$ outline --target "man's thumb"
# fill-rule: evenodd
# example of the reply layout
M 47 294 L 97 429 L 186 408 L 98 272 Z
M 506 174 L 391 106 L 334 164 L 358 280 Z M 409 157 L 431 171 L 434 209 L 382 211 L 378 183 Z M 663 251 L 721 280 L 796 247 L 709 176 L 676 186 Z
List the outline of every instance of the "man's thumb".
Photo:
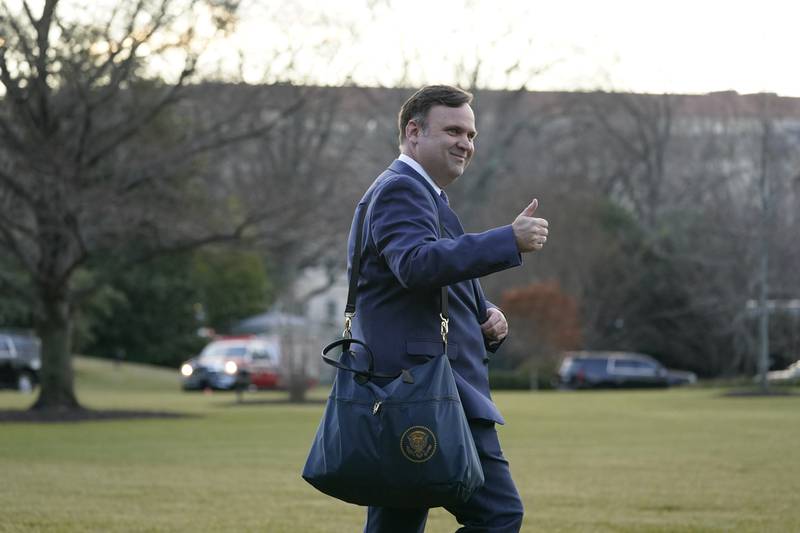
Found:
M 533 215 L 536 210 L 538 206 L 538 199 L 533 199 L 533 201 L 522 211 L 521 215 L 525 216 L 530 217 Z

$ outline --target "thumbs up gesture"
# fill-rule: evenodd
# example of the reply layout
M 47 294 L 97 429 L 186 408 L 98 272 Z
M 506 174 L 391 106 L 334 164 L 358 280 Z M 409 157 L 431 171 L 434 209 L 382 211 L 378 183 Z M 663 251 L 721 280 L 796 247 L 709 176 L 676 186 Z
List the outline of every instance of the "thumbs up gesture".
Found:
M 548 230 L 548 221 L 544 219 L 532 217 L 538 206 L 538 199 L 533 199 L 531 203 L 518 215 L 512 224 L 512 227 L 516 241 L 517 246 L 520 252 L 524 253 L 541 250 L 547 240 Z

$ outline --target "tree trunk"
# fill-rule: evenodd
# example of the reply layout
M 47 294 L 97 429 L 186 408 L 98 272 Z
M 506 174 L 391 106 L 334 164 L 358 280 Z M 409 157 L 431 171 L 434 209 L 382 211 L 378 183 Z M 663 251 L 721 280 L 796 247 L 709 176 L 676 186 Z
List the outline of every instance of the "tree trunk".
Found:
M 289 393 L 289 402 L 294 403 L 304 403 L 306 399 L 306 384 L 307 378 L 305 364 L 305 355 L 299 347 L 295 337 L 296 332 L 292 331 L 287 337 L 289 341 L 287 351 L 290 358 L 288 391 Z
M 42 316 L 37 321 L 36 328 L 41 341 L 42 366 L 40 376 L 40 390 L 39 397 L 31 409 L 38 410 L 66 411 L 82 409 L 74 393 L 74 376 L 72 364 L 71 343 L 71 334 L 72 318 L 69 308 L 69 304 L 63 296 L 45 298 Z
M 306 384 L 304 380 L 299 376 L 295 376 L 290 384 L 289 391 L 289 403 L 304 403 L 306 400 Z

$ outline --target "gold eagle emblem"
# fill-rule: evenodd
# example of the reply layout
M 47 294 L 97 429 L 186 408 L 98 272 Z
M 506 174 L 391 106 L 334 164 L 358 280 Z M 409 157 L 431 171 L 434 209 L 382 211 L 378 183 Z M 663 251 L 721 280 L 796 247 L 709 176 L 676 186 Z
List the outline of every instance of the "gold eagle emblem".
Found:
M 436 450 L 437 445 L 436 438 L 432 431 L 428 428 L 423 426 L 413 426 L 406 430 L 401 438 L 401 450 L 404 456 L 410 461 L 419 463 L 427 461 L 432 457 Z

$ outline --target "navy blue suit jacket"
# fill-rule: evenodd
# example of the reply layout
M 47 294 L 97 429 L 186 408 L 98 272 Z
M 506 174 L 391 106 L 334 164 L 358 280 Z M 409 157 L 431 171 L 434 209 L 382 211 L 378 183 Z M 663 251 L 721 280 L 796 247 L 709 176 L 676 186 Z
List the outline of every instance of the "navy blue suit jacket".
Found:
M 355 316 L 353 320 L 353 336 L 366 342 L 376 356 L 376 371 L 391 373 L 423 363 L 426 356 L 441 355 L 443 346 L 440 334 L 440 287 L 448 285 L 449 321 L 448 353 L 466 416 L 471 419 L 483 419 L 504 423 L 503 418 L 491 400 L 488 381 L 487 348 L 479 325 L 486 319 L 487 304 L 477 278 L 522 264 L 511 225 L 466 235 L 456 215 L 423 177 L 403 162 L 396 160 L 373 183 L 359 203 L 350 231 L 348 257 L 352 258 L 355 242 L 355 227 L 360 209 L 367 209 L 362 242 L 362 256 Z M 439 220 L 445 233 L 440 237 Z

